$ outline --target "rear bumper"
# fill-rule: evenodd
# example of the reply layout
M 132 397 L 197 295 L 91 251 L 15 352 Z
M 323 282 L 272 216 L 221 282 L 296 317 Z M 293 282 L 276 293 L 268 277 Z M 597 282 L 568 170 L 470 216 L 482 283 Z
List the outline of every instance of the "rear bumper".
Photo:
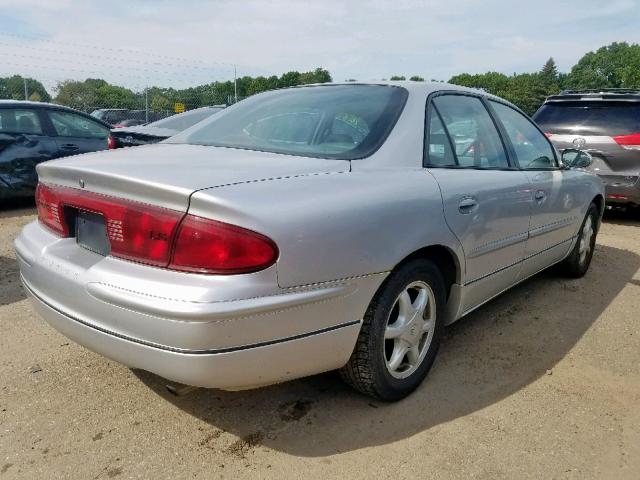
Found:
M 605 184 L 605 203 L 609 205 L 626 205 L 631 204 L 636 205 L 640 205 L 640 184 L 637 183 L 631 186 Z
M 351 353 L 360 328 L 359 322 L 353 322 L 324 331 L 253 347 L 206 352 L 190 353 L 152 346 L 115 335 L 80 322 L 51 307 L 25 283 L 26 290 L 37 312 L 54 328 L 70 339 L 97 353 L 129 366 L 153 372 L 167 379 L 186 384 L 212 388 L 231 389 L 248 388 L 280 382 L 338 368 L 346 363 Z
M 244 388 L 282 381 L 338 368 L 347 362 L 355 344 L 364 313 L 376 290 L 386 275 L 380 274 L 289 289 L 278 288 L 275 267 L 253 274 L 226 276 L 208 276 L 173 272 L 97 255 L 78 246 L 73 238 L 57 238 L 35 222 L 25 228 L 15 243 L 23 283 L 40 315 L 64 335 L 98 353 L 130 366 L 148 370 L 171 380 L 192 385 L 232 389 Z

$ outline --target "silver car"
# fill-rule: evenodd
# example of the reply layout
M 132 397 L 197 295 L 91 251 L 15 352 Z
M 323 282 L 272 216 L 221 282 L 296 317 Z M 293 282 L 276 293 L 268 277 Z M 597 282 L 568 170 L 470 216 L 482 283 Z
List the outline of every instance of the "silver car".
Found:
M 250 388 L 336 369 L 357 390 L 384 400 L 402 399 L 421 383 L 433 363 L 444 327 L 521 281 L 556 263 L 570 276 L 583 276 L 589 267 L 604 205 L 602 181 L 581 168 L 589 165 L 590 155 L 566 149 L 562 159 L 538 127 L 514 106 L 492 95 L 441 83 L 351 84 L 294 87 L 253 96 L 160 144 L 80 156 L 39 164 L 38 220 L 26 226 L 15 242 L 24 285 L 38 312 L 60 332 L 88 348 L 130 366 L 148 370 L 180 383 L 227 389 Z

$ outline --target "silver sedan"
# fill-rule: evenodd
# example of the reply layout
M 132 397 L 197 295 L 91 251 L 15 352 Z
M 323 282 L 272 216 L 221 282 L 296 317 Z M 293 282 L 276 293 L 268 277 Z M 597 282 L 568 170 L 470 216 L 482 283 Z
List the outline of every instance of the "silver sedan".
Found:
M 384 400 L 402 399 L 420 384 L 432 366 L 444 327 L 521 281 L 556 263 L 567 276 L 582 277 L 589 267 L 604 205 L 601 180 L 582 169 L 590 163 L 589 155 L 573 149 L 558 153 L 537 126 L 513 105 L 489 94 L 450 85 L 408 82 L 393 84 L 337 84 L 286 89 L 253 96 L 160 144 L 85 155 L 39 164 L 38 220 L 26 226 L 15 242 L 23 283 L 38 312 L 58 331 L 88 348 L 130 366 L 145 369 L 186 384 L 227 389 L 251 388 L 335 369 L 357 390 Z

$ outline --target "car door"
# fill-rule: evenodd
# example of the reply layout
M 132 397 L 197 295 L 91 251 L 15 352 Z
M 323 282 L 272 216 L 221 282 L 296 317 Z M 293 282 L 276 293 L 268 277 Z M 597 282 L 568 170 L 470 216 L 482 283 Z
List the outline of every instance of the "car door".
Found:
M 47 113 L 56 136 L 56 141 L 58 148 L 58 156 L 65 156 L 96 151 L 103 150 L 108 148 L 108 138 L 110 131 L 108 128 L 86 116 L 72 112 L 60 110 L 49 110 Z
M 29 108 L 1 107 L 0 112 L 0 187 L 3 191 L 0 196 L 21 196 L 33 194 L 37 182 L 36 165 L 54 157 L 57 149 L 55 142 L 43 128 L 43 123 L 38 113 L 39 109 Z
M 560 169 L 555 150 L 550 142 L 534 123 L 519 111 L 508 105 L 493 100 L 489 103 L 503 127 L 519 166 L 531 183 L 533 195 L 529 233 L 525 255 L 526 260 L 520 273 L 520 278 L 525 278 L 558 261 L 564 257 L 571 246 L 571 242 L 581 223 L 583 206 L 588 204 L 589 189 L 582 188 L 582 174 L 574 170 Z
M 468 311 L 515 283 L 519 264 L 523 260 L 528 233 L 531 198 L 530 185 L 526 174 L 511 164 L 499 132 L 484 102 L 480 97 L 450 93 L 431 96 L 428 108 L 425 165 L 436 179 L 441 189 L 445 217 L 448 225 L 461 243 L 465 257 L 463 310 Z

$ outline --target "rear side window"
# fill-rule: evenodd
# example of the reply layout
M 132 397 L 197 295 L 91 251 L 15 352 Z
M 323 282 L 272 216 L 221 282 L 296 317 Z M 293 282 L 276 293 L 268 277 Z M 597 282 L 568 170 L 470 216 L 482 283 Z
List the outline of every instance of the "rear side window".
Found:
M 36 134 L 40 135 L 43 133 L 38 115 L 35 111 L 22 109 L 0 109 L 0 132 L 5 133 Z
M 428 157 L 430 166 L 451 166 L 479 168 L 509 168 L 507 157 L 498 132 L 485 106 L 478 98 L 461 95 L 444 95 L 434 98 L 429 121 L 430 137 L 428 148 Z M 453 152 L 448 152 L 445 132 L 451 141 Z
M 523 169 L 542 169 L 557 168 L 554 152 L 550 143 L 542 133 L 523 115 L 514 109 L 501 103 L 491 101 L 492 106 L 503 125 L 514 148 L 519 166 Z
M 54 128 L 58 136 L 67 137 L 96 138 L 103 139 L 107 138 L 109 134 L 109 130 L 105 127 L 80 115 L 69 112 L 61 112 L 51 111 L 49 115 Z
M 432 167 L 453 167 L 457 165 L 456 160 L 452 152 L 451 145 L 447 134 L 440 118 L 433 106 L 429 107 L 428 140 L 427 151 L 425 152 L 428 165 Z
M 558 134 L 572 134 L 609 136 L 624 135 L 640 132 L 640 103 L 615 101 L 571 101 L 567 102 L 554 102 L 543 105 L 533 118 L 542 128 L 546 132 Z

